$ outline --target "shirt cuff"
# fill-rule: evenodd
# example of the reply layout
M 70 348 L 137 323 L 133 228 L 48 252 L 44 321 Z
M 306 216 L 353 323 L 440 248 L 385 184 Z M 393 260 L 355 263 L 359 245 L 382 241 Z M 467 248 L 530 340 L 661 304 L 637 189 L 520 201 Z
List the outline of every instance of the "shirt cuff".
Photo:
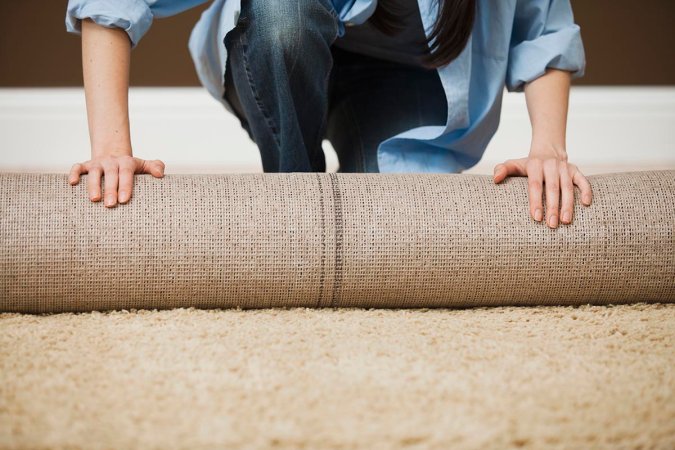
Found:
M 81 20 L 87 18 L 99 25 L 111 28 L 120 28 L 126 31 L 133 49 L 152 25 L 153 16 L 149 7 L 144 1 L 134 0 L 126 0 L 104 1 L 71 0 L 68 4 L 65 21 L 67 33 L 81 34 Z
M 573 79 L 582 77 L 585 72 L 585 55 L 579 26 L 575 24 L 552 33 L 542 35 L 532 40 L 522 42 L 512 48 L 509 53 L 509 62 L 506 77 L 506 86 L 509 92 L 523 92 L 525 84 L 545 74 L 548 68 L 570 71 Z

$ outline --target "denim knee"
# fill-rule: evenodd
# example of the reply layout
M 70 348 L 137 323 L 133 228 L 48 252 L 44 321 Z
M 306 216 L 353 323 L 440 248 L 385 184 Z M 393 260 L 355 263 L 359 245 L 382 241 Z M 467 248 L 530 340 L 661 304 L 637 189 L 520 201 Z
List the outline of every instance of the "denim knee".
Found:
M 246 20 L 250 25 L 247 30 L 247 42 L 251 45 L 271 51 L 279 50 L 284 54 L 296 55 L 313 44 L 318 39 L 328 41 L 332 38 L 338 25 L 338 16 L 330 0 L 296 0 L 292 2 L 284 1 L 256 0 L 242 0 L 242 14 L 246 15 Z M 327 42 L 329 46 L 333 42 Z

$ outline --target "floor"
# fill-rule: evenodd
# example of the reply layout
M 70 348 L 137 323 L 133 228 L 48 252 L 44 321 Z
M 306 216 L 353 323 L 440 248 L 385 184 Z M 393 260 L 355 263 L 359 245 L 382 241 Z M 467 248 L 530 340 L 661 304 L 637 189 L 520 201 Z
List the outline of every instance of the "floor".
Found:
M 0 314 L 0 448 L 51 449 L 67 448 L 220 449 L 236 448 L 313 449 L 462 449 L 675 448 L 675 305 L 638 304 L 625 306 L 519 307 L 444 310 L 375 310 L 333 309 L 124 311 L 109 313 L 34 315 Z

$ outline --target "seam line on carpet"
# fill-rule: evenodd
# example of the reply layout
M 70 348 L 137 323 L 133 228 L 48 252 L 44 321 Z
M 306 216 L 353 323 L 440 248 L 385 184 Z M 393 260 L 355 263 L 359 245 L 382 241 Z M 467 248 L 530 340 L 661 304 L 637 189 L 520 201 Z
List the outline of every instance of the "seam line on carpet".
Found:
M 320 268 L 319 290 L 317 302 L 317 307 L 321 307 L 324 293 L 325 275 L 326 245 L 325 239 L 326 237 L 325 213 L 324 194 L 323 184 L 321 175 L 318 172 L 316 175 L 319 193 L 319 199 L 321 222 L 321 240 L 320 238 L 321 245 Z
M 332 189 L 335 217 L 335 280 L 332 293 L 330 306 L 334 308 L 337 303 L 338 293 L 340 288 L 343 274 L 343 257 L 342 252 L 343 242 L 343 215 L 341 193 L 340 195 L 338 176 L 334 173 L 330 173 L 330 179 L 332 182 Z

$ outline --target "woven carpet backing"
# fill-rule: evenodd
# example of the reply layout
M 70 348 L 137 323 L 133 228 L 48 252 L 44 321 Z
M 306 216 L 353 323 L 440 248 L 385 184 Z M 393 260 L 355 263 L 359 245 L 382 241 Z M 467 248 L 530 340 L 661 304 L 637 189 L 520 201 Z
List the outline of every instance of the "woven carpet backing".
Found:
M 132 202 L 110 209 L 86 199 L 86 177 L 75 187 L 68 185 L 64 174 L 0 174 L 0 312 L 48 312 L 176 308 L 363 307 L 402 308 L 507 305 L 556 305 L 675 301 L 675 171 L 650 171 L 589 176 L 594 192 L 593 204 L 586 208 L 575 199 L 574 222 L 552 230 L 528 217 L 527 178 L 511 178 L 496 186 L 490 176 L 458 174 L 383 174 L 315 173 L 195 175 L 167 175 L 163 180 L 137 175 Z

